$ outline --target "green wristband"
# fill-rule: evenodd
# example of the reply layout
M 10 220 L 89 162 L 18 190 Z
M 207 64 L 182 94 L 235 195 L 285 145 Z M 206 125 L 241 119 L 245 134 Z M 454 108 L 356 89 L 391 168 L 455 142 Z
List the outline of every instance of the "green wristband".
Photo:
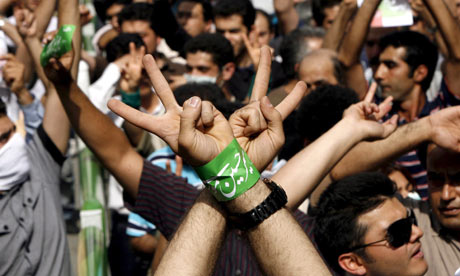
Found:
M 194 168 L 199 177 L 203 180 L 203 182 L 210 190 L 214 196 L 219 201 L 228 201 L 236 198 L 251 188 L 260 178 L 260 174 L 245 152 L 234 138 L 233 140 L 218 156 L 204 166 Z
M 58 58 L 72 49 L 72 38 L 75 31 L 76 27 L 75 25 L 63 25 L 59 30 L 57 34 L 51 42 L 45 46 L 40 56 L 40 63 L 44 68 L 48 63 L 49 59 L 53 57 Z
M 141 105 L 141 102 L 140 89 L 137 89 L 136 92 L 132 93 L 128 93 L 120 89 L 121 96 L 122 98 L 122 102 L 136 109 L 139 109 Z

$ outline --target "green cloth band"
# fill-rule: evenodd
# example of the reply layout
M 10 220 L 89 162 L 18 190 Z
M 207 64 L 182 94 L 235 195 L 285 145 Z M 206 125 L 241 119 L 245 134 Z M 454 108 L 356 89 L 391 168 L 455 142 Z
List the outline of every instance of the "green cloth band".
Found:
M 132 93 L 128 93 L 120 89 L 120 91 L 122 98 L 122 102 L 136 109 L 139 109 L 141 105 L 141 102 L 140 89 L 137 89 L 136 92 Z
M 40 56 L 40 63 L 44 68 L 48 63 L 49 59 L 53 57 L 60 58 L 64 54 L 72 50 L 72 38 L 75 31 L 76 27 L 75 25 L 62 25 L 57 34 L 51 42 L 45 46 Z
M 245 152 L 234 138 L 233 140 L 218 156 L 204 166 L 194 168 L 198 175 L 203 181 L 203 182 L 210 190 L 214 196 L 219 201 L 228 201 L 236 198 L 248 190 L 257 182 L 260 177 L 260 174 Z

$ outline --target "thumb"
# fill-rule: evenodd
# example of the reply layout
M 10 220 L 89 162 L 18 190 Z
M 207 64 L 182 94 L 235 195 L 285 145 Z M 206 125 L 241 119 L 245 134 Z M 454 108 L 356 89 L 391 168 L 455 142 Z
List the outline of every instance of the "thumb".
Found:
M 196 96 L 193 96 L 183 104 L 183 111 L 180 116 L 180 123 L 179 142 L 179 146 L 189 151 L 194 142 L 194 138 L 196 134 L 196 124 L 200 117 L 201 111 L 201 105 L 202 103 L 200 98 Z
M 269 130 L 274 132 L 277 133 L 282 133 L 284 136 L 283 132 L 283 128 L 281 115 L 273 106 L 270 102 L 267 96 L 264 96 L 261 101 L 261 110 L 263 115 L 266 120 L 267 124 Z

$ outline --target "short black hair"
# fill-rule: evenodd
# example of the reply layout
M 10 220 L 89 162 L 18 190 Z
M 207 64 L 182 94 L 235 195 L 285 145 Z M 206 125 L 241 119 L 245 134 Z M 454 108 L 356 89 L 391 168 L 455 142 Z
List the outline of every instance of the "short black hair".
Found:
M 225 37 L 217 33 L 204 33 L 192 38 L 185 44 L 184 49 L 185 53 L 196 53 L 199 51 L 211 54 L 214 63 L 221 69 L 225 65 L 230 62 L 235 62 L 232 45 Z
M 140 48 L 140 47 L 145 45 L 142 39 L 138 34 L 128 33 L 121 33 L 116 37 L 109 42 L 106 47 L 106 58 L 108 62 L 112 62 L 121 57 L 130 53 L 129 44 L 133 41 L 135 44 L 136 48 Z
M 395 32 L 385 36 L 380 40 L 379 45 L 382 51 L 391 45 L 395 48 L 403 47 L 406 51 L 405 57 L 403 59 L 409 66 L 411 70 L 410 78 L 419 65 L 424 65 L 428 68 L 428 73 L 425 79 L 421 83 L 422 88 L 425 92 L 429 88 L 436 69 L 438 57 L 438 51 L 436 46 L 425 35 L 412 31 L 401 31 L 399 32 Z
M 4 103 L 2 99 L 0 99 L 0 117 L 6 116 L 7 114 L 6 104 Z
M 221 89 L 217 85 L 210 83 L 188 83 L 178 87 L 174 91 L 174 95 L 178 104 L 182 106 L 184 102 L 193 96 L 198 96 L 201 100 L 205 101 L 209 101 L 228 119 L 233 112 L 240 108 L 244 105 L 240 103 L 233 103 L 227 100 L 226 99 Z
M 300 136 L 312 142 L 318 138 L 326 132 L 342 119 L 343 112 L 351 105 L 359 102 L 359 98 L 354 90 L 342 86 L 330 85 L 325 85 L 317 88 L 303 98 L 297 110 L 297 118 L 296 122 L 297 130 Z
M 199 4 L 201 4 L 201 5 L 203 9 L 203 15 L 204 21 L 209 21 L 209 20 L 213 21 L 214 17 L 213 13 L 213 9 L 211 4 L 209 1 L 205 0 L 183 0 L 179 3 L 186 2 L 191 2 Z
M 280 46 L 280 55 L 283 61 L 281 65 L 284 73 L 287 79 L 294 79 L 296 76 L 295 65 L 300 63 L 306 54 L 312 50 L 308 48 L 307 41 L 310 38 L 323 38 L 325 34 L 324 29 L 317 27 L 311 27 L 307 26 L 295 30 L 286 35 L 283 39 Z
M 324 10 L 327 8 L 333 7 L 339 5 L 343 1 L 341 0 L 313 0 L 312 7 L 313 18 L 316 23 L 317 26 L 323 26 L 323 22 L 325 18 L 325 15 Z
M 115 4 L 124 5 L 128 5 L 132 3 L 132 0 L 93 0 L 93 4 L 95 8 L 97 16 L 103 21 L 107 20 L 106 19 L 106 15 L 107 11 L 111 6 Z
M 367 231 L 367 226 L 358 224 L 358 220 L 360 216 L 378 207 L 388 199 L 393 198 L 396 194 L 396 186 L 388 177 L 381 173 L 375 172 L 365 172 L 348 177 L 333 183 L 326 189 L 320 197 L 319 202 L 317 207 L 313 208 L 312 213 L 314 216 L 315 224 L 313 230 L 315 240 L 321 253 L 329 265 L 333 267 L 336 271 L 342 271 L 338 263 L 338 257 L 342 254 L 348 252 L 355 246 L 362 245 L 364 237 Z M 364 249 L 359 249 L 354 252 L 366 258 Z
M 118 17 L 118 22 L 120 27 L 122 26 L 123 22 L 128 21 L 140 20 L 144 21 L 149 22 L 150 27 L 157 35 L 161 29 L 161 20 L 155 20 L 154 8 L 154 4 L 144 3 L 132 3 L 132 4 L 125 6 L 119 14 Z
M 251 27 L 254 23 L 256 14 L 255 15 L 255 10 L 252 4 L 249 0 L 219 0 L 214 7 L 214 17 L 228 17 L 235 14 L 242 16 L 243 20 L 243 24 L 247 27 L 248 33 L 251 29 Z

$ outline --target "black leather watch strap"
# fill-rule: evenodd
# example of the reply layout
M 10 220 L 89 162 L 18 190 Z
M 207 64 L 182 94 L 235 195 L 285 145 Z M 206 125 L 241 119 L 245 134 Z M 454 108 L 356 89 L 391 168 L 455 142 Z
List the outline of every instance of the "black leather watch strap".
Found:
M 252 228 L 256 226 L 262 222 L 284 206 L 287 202 L 287 196 L 284 190 L 274 182 L 268 179 L 262 180 L 267 184 L 272 191 L 268 197 L 261 203 L 253 209 L 245 213 L 241 214 L 229 214 L 229 219 L 232 223 L 234 227 L 244 231 Z

